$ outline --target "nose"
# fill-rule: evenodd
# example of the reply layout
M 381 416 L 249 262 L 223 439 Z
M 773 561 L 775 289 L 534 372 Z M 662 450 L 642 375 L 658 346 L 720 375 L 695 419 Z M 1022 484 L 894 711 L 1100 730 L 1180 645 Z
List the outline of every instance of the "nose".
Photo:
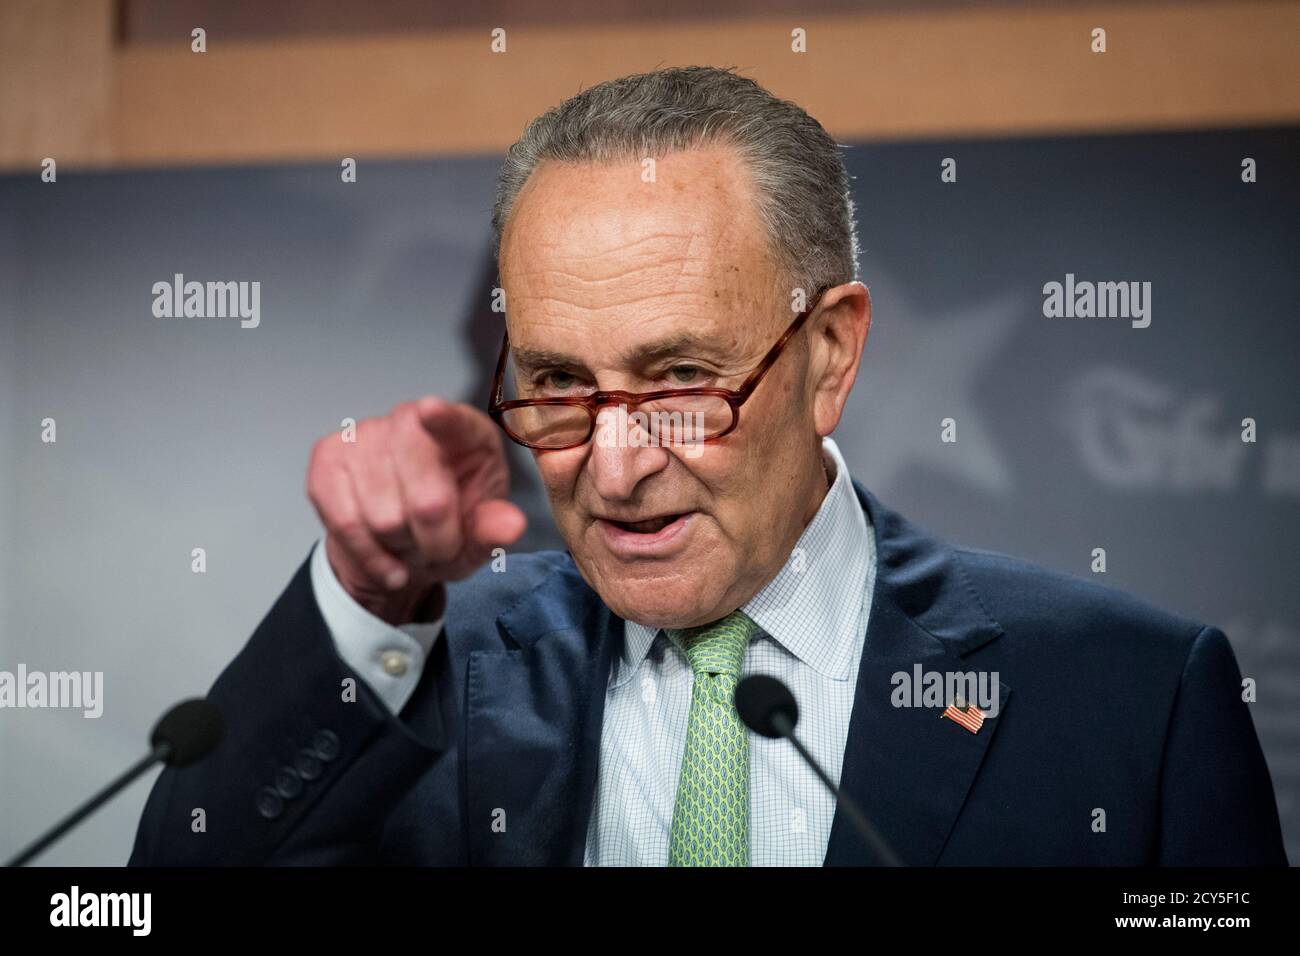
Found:
M 616 407 L 605 407 L 599 411 L 586 465 L 596 491 L 605 501 L 621 501 L 631 498 L 638 484 L 646 477 L 664 469 L 668 464 L 671 453 L 666 447 L 652 446 L 650 436 L 638 425 Z

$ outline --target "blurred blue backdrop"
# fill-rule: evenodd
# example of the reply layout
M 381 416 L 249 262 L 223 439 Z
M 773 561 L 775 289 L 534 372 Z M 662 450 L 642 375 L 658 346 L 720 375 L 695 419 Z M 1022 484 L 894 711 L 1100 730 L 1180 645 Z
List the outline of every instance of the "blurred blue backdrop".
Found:
M 486 307 L 495 278 L 488 229 L 497 158 L 361 164 L 357 183 L 344 185 L 334 165 L 152 172 L 0 178 L 0 670 L 103 670 L 106 696 L 102 719 L 60 710 L 0 710 L 0 855 L 8 855 L 141 753 L 151 721 L 172 701 L 205 691 L 285 585 L 319 533 L 302 488 L 309 447 L 320 434 L 429 391 L 483 404 L 502 321 Z M 848 146 L 874 319 L 862 373 L 837 438 L 853 472 L 891 506 L 959 543 L 1008 552 L 1122 589 L 1225 630 L 1259 693 L 1252 712 L 1272 770 L 1291 860 L 1300 860 L 1300 561 L 1300 406 L 1297 396 L 1300 129 Z M 155 319 L 151 287 L 179 272 L 188 279 L 260 281 L 261 325 L 241 330 L 238 319 Z M 1138 330 L 1122 319 L 1045 319 L 1043 283 L 1077 280 L 1151 282 L 1152 325 Z M 116 865 L 126 861 L 150 777 L 42 859 L 44 863 Z M 532 517 L 527 546 L 558 544 L 531 461 L 515 449 L 515 497 Z M 940 443 L 940 420 L 956 419 L 958 442 Z M 1258 183 L 1241 182 L 1242 158 L 1257 160 Z M 191 550 L 206 549 L 207 573 L 191 573 Z M 1257 421 L 1258 442 L 1241 442 L 1241 419 Z M 1107 573 L 1091 573 L 1092 550 L 1106 548 Z M 943 158 L 957 160 L 957 182 L 940 181 Z M 57 443 L 40 441 L 44 418 L 57 421 Z

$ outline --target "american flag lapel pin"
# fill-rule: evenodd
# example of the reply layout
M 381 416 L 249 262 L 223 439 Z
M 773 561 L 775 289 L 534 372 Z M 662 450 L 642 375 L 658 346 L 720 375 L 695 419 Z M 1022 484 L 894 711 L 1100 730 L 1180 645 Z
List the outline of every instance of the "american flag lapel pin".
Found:
M 946 708 L 941 715 L 941 719 L 946 717 L 952 720 L 972 734 L 978 733 L 985 719 L 985 715 L 983 711 L 973 705 L 966 705 L 963 699 L 959 698 Z

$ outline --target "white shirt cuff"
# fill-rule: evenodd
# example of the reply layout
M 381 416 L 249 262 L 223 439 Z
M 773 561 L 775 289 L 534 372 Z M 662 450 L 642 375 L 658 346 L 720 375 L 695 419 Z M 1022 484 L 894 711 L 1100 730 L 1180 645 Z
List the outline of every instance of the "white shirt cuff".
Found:
M 443 627 L 445 616 L 430 623 L 407 624 L 397 628 L 380 619 L 358 604 L 339 583 L 329 563 L 323 541 L 318 541 L 311 557 L 310 575 L 316 602 L 340 657 L 382 699 L 393 714 L 398 714 L 414 691 L 426 661 Z

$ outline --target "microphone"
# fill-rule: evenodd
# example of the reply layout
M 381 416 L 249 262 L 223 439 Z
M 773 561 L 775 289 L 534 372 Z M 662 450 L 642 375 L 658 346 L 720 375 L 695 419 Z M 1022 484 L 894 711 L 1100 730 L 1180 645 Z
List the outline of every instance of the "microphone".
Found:
M 854 827 L 863 838 L 879 861 L 888 867 L 905 865 L 851 798 L 836 786 L 794 734 L 798 718 L 798 705 L 790 689 L 778 679 L 768 675 L 752 675 L 742 679 L 735 688 L 734 701 L 738 713 L 747 728 L 766 737 L 787 739 L 835 797 Z
M 197 698 L 181 702 L 173 707 L 158 721 L 150 736 L 151 752 L 25 850 L 6 863 L 6 867 L 21 867 L 46 849 L 155 764 L 161 762 L 173 767 L 185 767 L 195 762 L 214 749 L 222 736 L 223 722 L 217 708 L 205 699 Z

